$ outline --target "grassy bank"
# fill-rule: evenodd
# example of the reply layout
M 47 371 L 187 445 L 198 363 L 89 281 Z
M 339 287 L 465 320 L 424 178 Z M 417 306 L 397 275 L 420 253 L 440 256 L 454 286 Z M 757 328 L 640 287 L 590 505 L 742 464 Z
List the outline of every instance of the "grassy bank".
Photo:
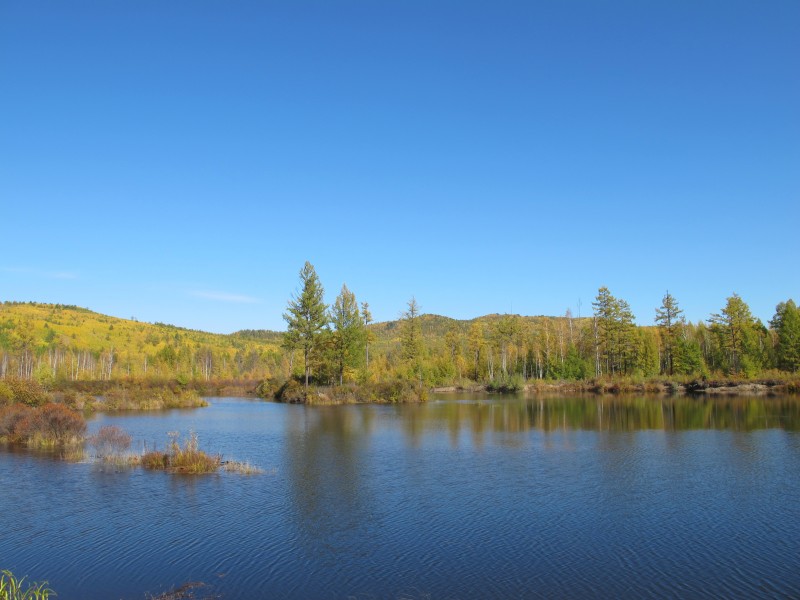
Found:
M 93 412 L 100 411 L 157 410 L 179 408 L 192 408 L 208 406 L 207 402 L 202 398 L 198 389 L 175 380 L 127 380 L 91 382 L 73 382 L 56 387 L 45 387 L 35 380 L 12 378 L 0 379 L 0 405 L 22 405 L 32 407 L 38 407 L 50 403 L 62 404 L 74 410 Z
M 404 379 L 391 379 L 383 381 L 357 384 L 351 383 L 339 386 L 327 386 L 311 385 L 306 393 L 304 385 L 295 378 L 281 382 L 270 380 L 263 382 L 257 389 L 257 393 L 260 397 L 274 399 L 278 402 L 311 404 L 320 405 L 370 403 L 411 403 L 428 401 L 429 388 L 418 383 Z

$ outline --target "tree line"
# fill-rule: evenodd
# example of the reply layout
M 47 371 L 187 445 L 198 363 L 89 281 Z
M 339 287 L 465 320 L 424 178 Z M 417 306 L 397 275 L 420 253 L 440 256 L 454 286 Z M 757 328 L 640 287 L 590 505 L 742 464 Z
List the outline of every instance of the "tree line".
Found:
M 360 304 L 345 284 L 331 307 L 324 304 L 324 289 L 312 265 L 307 261 L 300 273 L 301 289 L 289 302 L 284 318 L 288 324 L 283 346 L 292 357 L 296 353 L 303 359 L 298 369 L 306 389 L 311 382 L 331 384 L 399 377 L 431 385 L 444 385 L 468 381 L 488 383 L 513 380 L 581 380 L 603 377 L 756 377 L 778 372 L 797 373 L 800 368 L 800 312 L 792 299 L 778 304 L 774 318 L 766 325 L 753 317 L 747 304 L 736 293 L 729 297 L 719 313 L 712 314 L 706 322 L 688 323 L 677 299 L 668 291 L 654 313 L 653 326 L 638 326 L 629 304 L 602 286 L 597 292 L 591 317 L 575 318 L 568 309 L 563 317 L 523 317 L 516 315 L 493 315 L 465 323 L 422 314 L 418 302 L 412 297 L 398 322 L 382 330 L 375 345 L 377 329 L 368 327 L 371 320 L 367 303 Z M 373 360 L 370 366 L 368 350 L 373 343 Z M 290 371 L 296 369 L 292 358 Z
M 527 317 L 516 315 L 489 315 L 465 322 L 423 313 L 415 298 L 409 299 L 399 321 L 374 323 L 368 302 L 360 302 L 345 284 L 330 306 L 325 303 L 324 288 L 312 264 L 306 263 L 300 272 L 300 287 L 288 302 L 284 316 L 287 326 L 285 333 L 251 330 L 229 335 L 209 334 L 166 325 L 110 318 L 77 307 L 15 303 L 0 304 L 0 377 L 35 379 L 47 384 L 69 381 L 157 378 L 188 380 L 286 380 L 294 377 L 305 386 L 376 382 L 401 379 L 419 386 L 522 383 L 533 380 L 582 380 L 625 377 L 645 378 L 768 377 L 796 374 L 800 368 L 800 313 L 793 299 L 778 303 L 774 317 L 766 324 L 754 318 L 746 302 L 734 293 L 718 312 L 695 324 L 686 320 L 677 299 L 668 291 L 653 313 L 651 325 L 638 325 L 629 304 L 602 286 L 592 304 L 592 316 L 574 317 L 569 309 L 560 317 Z

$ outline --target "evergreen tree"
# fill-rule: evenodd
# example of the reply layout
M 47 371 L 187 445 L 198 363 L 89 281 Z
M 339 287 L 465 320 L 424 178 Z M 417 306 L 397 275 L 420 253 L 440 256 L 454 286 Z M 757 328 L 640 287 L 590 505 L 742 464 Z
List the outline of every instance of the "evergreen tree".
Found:
M 307 260 L 300 273 L 301 291 L 288 302 L 287 312 L 282 315 L 287 323 L 287 331 L 285 335 L 285 346 L 293 348 L 301 348 L 303 352 L 304 368 L 305 393 L 308 393 L 312 354 L 316 349 L 328 321 L 327 314 L 327 307 L 323 300 L 324 290 L 312 265 Z
M 344 284 L 330 311 L 330 319 L 334 329 L 333 334 L 333 350 L 339 385 L 342 385 L 345 369 L 353 366 L 360 355 L 361 342 L 365 331 L 355 296 Z
M 656 314 L 655 321 L 658 326 L 660 331 L 663 350 L 663 372 L 669 375 L 673 375 L 674 371 L 674 357 L 678 334 L 684 323 L 683 311 L 678 306 L 677 300 L 667 291 L 663 298 L 661 307 L 656 309 Z
M 776 308 L 776 313 L 771 322 L 771 327 L 775 330 L 777 338 L 776 356 L 778 368 L 795 373 L 800 369 L 800 310 L 792 299 L 779 303 Z
M 605 365 L 605 372 L 613 375 L 620 372 L 629 372 L 635 369 L 637 353 L 637 338 L 635 334 L 634 316 L 627 302 L 614 297 L 604 285 L 598 291 L 598 295 L 592 305 L 594 309 L 595 318 L 594 322 L 596 375 L 601 375 Z

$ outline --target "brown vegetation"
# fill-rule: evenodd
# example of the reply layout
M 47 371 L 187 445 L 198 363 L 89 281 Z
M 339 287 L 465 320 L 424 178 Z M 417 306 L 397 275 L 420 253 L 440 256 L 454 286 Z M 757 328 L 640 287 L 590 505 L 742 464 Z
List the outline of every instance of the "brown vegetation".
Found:
M 0 408 L 0 440 L 11 443 L 24 444 L 31 447 L 53 447 L 76 446 L 83 443 L 86 426 L 85 420 L 80 414 L 61 404 L 50 403 L 34 409 L 23 405 L 12 405 Z
M 199 449 L 198 439 L 196 433 L 192 432 L 182 447 L 180 441 L 180 436 L 176 431 L 170 434 L 169 451 L 161 452 L 156 450 L 147 452 L 142 456 L 141 463 L 144 468 L 166 470 L 176 473 L 197 474 L 211 473 L 217 471 L 221 463 L 221 457 L 217 455 L 210 455 Z
M 428 397 L 428 388 L 407 379 L 394 378 L 376 382 L 369 382 L 358 384 L 353 383 L 335 386 L 326 386 L 312 387 L 307 393 L 302 383 L 291 378 L 278 387 L 274 381 L 264 382 L 257 390 L 260 396 L 273 398 L 280 402 L 289 403 L 322 404 L 388 403 L 425 402 Z

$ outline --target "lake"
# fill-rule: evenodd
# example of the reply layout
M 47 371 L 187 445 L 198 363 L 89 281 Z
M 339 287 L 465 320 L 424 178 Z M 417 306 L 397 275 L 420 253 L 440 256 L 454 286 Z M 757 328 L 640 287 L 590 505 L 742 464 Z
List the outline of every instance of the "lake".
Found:
M 60 599 L 141 599 L 189 581 L 201 581 L 224 599 L 265 598 L 429 599 L 482 598 L 800 597 L 800 402 L 785 398 L 689 399 L 543 398 L 441 394 L 425 405 L 312 407 L 230 398 L 211 398 L 208 408 L 154 413 L 96 415 L 90 422 L 90 432 L 110 423 L 124 427 L 137 445 L 166 447 L 167 431 L 197 432 L 201 448 L 264 468 L 263 475 L 180 476 L 138 469 L 122 470 L 91 463 L 68 463 L 25 452 L 0 452 L 0 567 L 35 580 L 48 580 Z

